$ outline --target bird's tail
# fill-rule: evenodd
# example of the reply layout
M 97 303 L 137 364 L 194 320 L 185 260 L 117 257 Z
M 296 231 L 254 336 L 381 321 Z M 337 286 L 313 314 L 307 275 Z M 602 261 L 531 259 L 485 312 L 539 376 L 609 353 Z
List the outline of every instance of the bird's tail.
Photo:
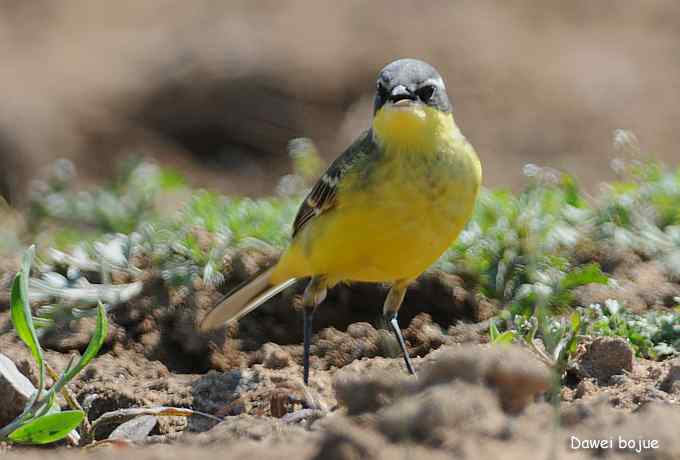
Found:
M 218 304 L 202 321 L 200 325 L 201 330 L 206 331 L 218 328 L 227 322 L 238 320 L 261 305 L 269 299 L 293 284 L 297 280 L 293 278 L 276 285 L 272 285 L 270 279 L 274 268 L 271 268 L 240 286 L 235 289 L 224 297 Z

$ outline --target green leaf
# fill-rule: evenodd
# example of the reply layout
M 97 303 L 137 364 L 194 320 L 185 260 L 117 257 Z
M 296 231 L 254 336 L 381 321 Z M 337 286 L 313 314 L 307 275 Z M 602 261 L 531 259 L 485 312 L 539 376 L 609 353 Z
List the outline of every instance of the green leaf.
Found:
M 12 442 L 30 444 L 48 444 L 65 438 L 71 431 L 79 426 L 84 417 L 84 412 L 77 410 L 60 412 L 48 414 L 31 420 L 12 432 L 8 437 Z
M 607 283 L 609 279 L 601 270 L 597 263 L 592 263 L 576 268 L 565 275 L 560 282 L 560 288 L 566 290 L 572 289 L 584 285 L 592 283 L 605 284 Z
M 567 344 L 566 350 L 570 356 L 577 352 L 577 347 L 579 340 L 579 336 L 577 332 L 573 332 L 570 336 L 570 338 Z
M 30 270 L 35 251 L 35 245 L 28 248 L 23 256 L 22 265 L 22 270 L 16 275 L 11 292 L 11 319 L 17 334 L 29 349 L 39 369 L 39 384 L 36 393 L 26 407 L 26 411 L 30 410 L 34 405 L 44 389 L 45 375 L 45 368 L 43 352 L 40 346 L 32 319 L 32 314 L 28 294 L 28 282 L 30 275 Z
M 184 177 L 177 171 L 170 168 L 163 168 L 160 173 L 159 178 L 160 186 L 165 190 L 173 190 L 182 187 L 186 185 L 186 181 Z
M 553 352 L 553 357 L 558 364 L 566 366 L 567 362 L 572 354 L 576 352 L 576 348 L 578 343 L 579 333 L 581 322 L 580 312 L 576 311 L 570 316 L 570 322 L 571 330 L 566 331 Z
M 11 318 L 16 333 L 26 345 L 29 349 L 36 362 L 40 365 L 43 358 L 37 337 L 34 330 L 31 326 L 31 322 L 32 316 L 30 310 L 27 312 L 25 307 L 27 303 L 22 293 L 23 291 L 22 287 L 24 276 L 21 272 L 16 275 L 11 291 Z
M 579 312 L 575 311 L 571 314 L 570 319 L 572 331 L 573 334 L 578 334 L 580 329 L 581 323 L 581 316 Z
M 38 317 L 34 317 L 33 319 L 34 327 L 39 328 L 37 329 L 44 328 L 49 328 L 54 326 L 55 325 L 55 321 L 53 319 L 49 318 Z
M 561 186 L 564 191 L 564 197 L 566 202 L 570 205 L 576 207 L 583 207 L 585 203 L 581 196 L 580 189 L 579 191 L 578 185 L 574 177 L 568 174 L 562 173 L 561 176 Z
M 515 339 L 517 335 L 517 331 L 510 330 L 500 333 L 498 329 L 496 324 L 496 320 L 490 320 L 489 330 L 490 342 L 493 344 L 511 344 Z
M 31 246 L 25 253 L 23 259 L 21 272 L 17 273 L 11 291 L 11 316 L 13 324 L 17 334 L 27 346 L 30 350 L 36 362 L 40 365 L 43 359 L 43 356 L 32 321 L 32 313 L 30 309 L 30 304 L 28 300 L 28 281 L 30 274 L 30 267 L 32 262 L 34 251 L 34 246 Z
M 494 344 L 496 340 L 500 334 L 496 325 L 496 321 L 492 319 L 490 322 L 489 328 L 490 340 Z
M 100 301 L 97 310 L 97 319 L 95 331 L 84 353 L 74 367 L 68 368 L 51 390 L 57 393 L 84 368 L 88 365 L 93 358 L 97 355 L 107 336 L 108 332 L 108 322 L 105 309 Z
M 536 320 L 532 326 L 525 336 L 525 340 L 529 343 L 533 343 L 535 339 L 536 334 L 538 330 L 538 323 Z
M 553 360 L 559 365 L 565 363 L 565 359 L 567 355 L 565 352 L 567 350 L 569 341 L 570 341 L 570 336 L 567 335 L 562 337 L 558 342 L 553 351 Z
M 514 331 L 509 330 L 504 332 L 496 337 L 492 342 L 493 344 L 502 345 L 507 345 L 512 344 L 515 340 L 516 336 L 516 332 Z

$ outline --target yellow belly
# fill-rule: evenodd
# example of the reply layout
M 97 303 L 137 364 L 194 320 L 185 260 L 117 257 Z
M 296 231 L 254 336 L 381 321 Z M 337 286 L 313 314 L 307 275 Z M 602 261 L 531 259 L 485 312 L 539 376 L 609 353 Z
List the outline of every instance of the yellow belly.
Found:
M 440 167 L 451 168 L 451 171 L 438 171 L 433 178 L 432 165 L 417 158 L 396 157 L 386 164 L 380 165 L 368 185 L 359 183 L 360 178 L 347 177 L 337 207 L 317 217 L 298 235 L 284 255 L 274 273 L 273 282 L 282 281 L 289 278 L 325 274 L 330 285 L 343 281 L 385 282 L 415 278 L 435 262 L 457 237 L 472 213 L 479 182 L 476 159 L 463 155 L 461 161 L 447 162 Z
M 415 278 L 435 262 L 456 238 L 472 214 L 481 179 L 481 168 L 474 150 L 461 134 L 450 115 L 425 107 L 410 112 L 381 110 L 374 119 L 373 130 L 379 140 L 371 162 L 362 165 L 345 174 L 338 187 L 337 202 L 333 208 L 313 218 L 296 236 L 274 270 L 271 279 L 274 284 L 295 277 L 326 275 L 329 285 L 342 281 L 386 282 Z
M 376 282 L 383 282 L 415 278 L 434 262 L 448 247 L 460 231 L 464 223 L 448 219 L 425 202 L 413 202 L 399 206 L 377 206 L 367 214 L 364 209 L 352 208 L 329 214 L 320 233 L 322 237 L 308 245 L 307 250 L 310 272 L 327 274 L 330 284 L 345 280 Z

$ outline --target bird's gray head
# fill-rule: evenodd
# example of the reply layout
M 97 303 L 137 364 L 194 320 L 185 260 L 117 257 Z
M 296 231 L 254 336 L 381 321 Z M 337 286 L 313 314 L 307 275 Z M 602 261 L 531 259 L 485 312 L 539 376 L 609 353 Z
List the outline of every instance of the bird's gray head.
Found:
M 422 103 L 444 112 L 451 112 L 451 106 L 446 91 L 445 85 L 442 78 L 436 69 L 430 65 L 422 61 L 414 59 L 400 59 L 390 63 L 381 70 L 378 76 L 376 84 L 376 92 L 374 102 L 374 115 L 386 104 L 395 104 L 406 105 L 416 103 Z

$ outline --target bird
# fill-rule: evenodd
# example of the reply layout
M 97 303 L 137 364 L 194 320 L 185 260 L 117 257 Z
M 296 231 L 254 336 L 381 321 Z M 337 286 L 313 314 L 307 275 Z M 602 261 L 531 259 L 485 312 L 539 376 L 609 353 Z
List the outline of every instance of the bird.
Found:
M 376 81 L 372 124 L 331 164 L 302 202 L 293 223 L 292 239 L 276 264 L 225 296 L 200 324 L 201 330 L 208 331 L 238 320 L 299 280 L 309 278 L 302 297 L 303 323 L 303 382 L 309 384 L 309 362 L 314 312 L 326 297 L 327 290 L 339 283 L 364 282 L 388 284 L 390 288 L 383 305 L 382 314 L 398 342 L 408 373 L 416 375 L 398 323 L 398 313 L 409 285 L 438 259 L 456 239 L 472 216 L 482 179 L 481 163 L 473 147 L 462 134 L 455 121 L 443 78 L 433 66 L 420 60 L 405 58 L 388 63 L 379 73 Z

